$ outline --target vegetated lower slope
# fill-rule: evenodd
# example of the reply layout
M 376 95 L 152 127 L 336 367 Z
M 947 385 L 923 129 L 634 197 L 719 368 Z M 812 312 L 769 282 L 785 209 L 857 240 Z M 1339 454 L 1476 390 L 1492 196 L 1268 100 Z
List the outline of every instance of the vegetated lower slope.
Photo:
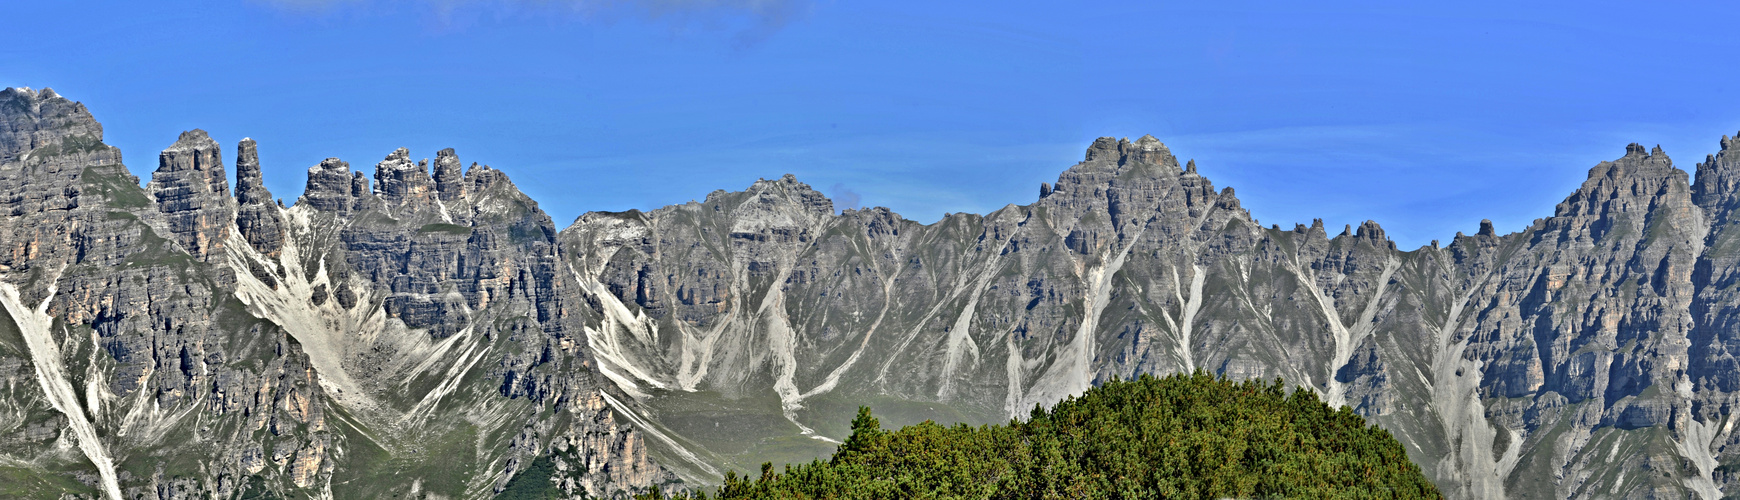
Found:
M 1193 374 L 1110 382 L 1064 401 L 1048 411 L 1036 406 L 1028 421 L 977 427 L 940 425 L 928 421 L 893 431 L 884 431 L 866 406 L 852 423 L 852 434 L 828 462 L 816 461 L 776 473 L 768 463 L 756 479 L 729 476 L 716 494 L 680 493 L 675 498 L 771 499 L 906 498 L 1443 498 L 1390 433 L 1370 424 L 1344 406 L 1333 410 L 1308 389 L 1286 393 L 1282 382 L 1234 382 L 1197 371 Z M 640 498 L 667 498 L 655 493 Z

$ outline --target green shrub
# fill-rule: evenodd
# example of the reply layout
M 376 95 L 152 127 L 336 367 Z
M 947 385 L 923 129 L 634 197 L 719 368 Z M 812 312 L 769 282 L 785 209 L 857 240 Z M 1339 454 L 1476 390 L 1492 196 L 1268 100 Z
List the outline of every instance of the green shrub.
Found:
M 1308 390 L 1285 391 L 1282 383 L 1232 382 L 1199 371 L 1195 374 L 1110 382 L 1060 403 L 1048 411 L 1036 406 L 1027 421 L 995 426 L 944 426 L 928 422 L 892 431 L 883 430 L 867 408 L 861 408 L 849 436 L 832 458 L 775 471 L 767 463 L 757 479 L 730 475 L 716 492 L 684 492 L 670 498 L 773 499 L 853 499 L 944 498 L 975 499 L 1175 498 L 1188 499 L 1235 498 L 1442 498 L 1393 437 L 1345 408 L 1331 409 Z M 667 496 L 651 492 L 641 499 L 661 499 Z

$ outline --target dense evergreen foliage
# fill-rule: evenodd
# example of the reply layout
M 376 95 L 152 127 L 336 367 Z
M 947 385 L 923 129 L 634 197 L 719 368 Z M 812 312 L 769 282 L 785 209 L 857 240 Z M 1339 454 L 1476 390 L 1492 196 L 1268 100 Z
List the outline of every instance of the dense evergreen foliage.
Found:
M 554 461 L 546 455 L 536 459 L 524 470 L 515 475 L 508 483 L 502 491 L 496 495 L 495 500 L 550 500 L 562 498 L 561 492 L 552 481 L 552 477 L 555 471 Z
M 673 498 L 768 499 L 832 499 L 1271 498 L 1442 498 L 1393 437 L 1347 409 L 1332 410 L 1307 389 L 1287 393 L 1280 381 L 1235 383 L 1198 372 L 1194 374 L 1110 382 L 1046 410 L 1035 407 L 1028 421 L 996 426 L 945 426 L 927 422 L 893 431 L 883 430 L 867 408 L 860 409 L 851 434 L 830 460 L 776 470 L 765 464 L 758 479 L 729 475 L 715 494 L 683 492 Z M 642 499 L 668 498 L 656 492 Z

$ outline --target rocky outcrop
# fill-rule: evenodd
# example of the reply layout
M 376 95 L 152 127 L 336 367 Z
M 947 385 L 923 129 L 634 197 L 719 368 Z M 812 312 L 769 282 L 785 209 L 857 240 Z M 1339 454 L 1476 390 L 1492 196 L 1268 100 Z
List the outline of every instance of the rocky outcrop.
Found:
M 954 214 L 932 225 L 913 224 L 882 208 L 825 215 L 817 202 L 762 181 L 740 193 L 713 193 L 706 201 L 646 212 L 586 214 L 563 232 L 564 258 L 575 268 L 599 318 L 592 341 L 605 374 L 621 388 L 675 388 L 644 409 L 646 418 L 680 429 L 689 392 L 742 398 L 744 410 L 783 414 L 793 431 L 735 432 L 743 439 L 685 449 L 705 462 L 745 470 L 758 460 L 725 454 L 728 446 L 788 436 L 840 439 L 856 402 L 892 398 L 921 406 L 885 405 L 896 419 L 997 422 L 1110 378 L 1204 369 L 1235 378 L 1279 378 L 1310 387 L 1393 431 L 1452 498 L 1716 497 L 1733 482 L 1730 416 L 1732 320 L 1735 256 L 1726 228 L 1736 200 L 1729 146 L 1700 165 L 1697 185 L 1659 150 L 1631 144 L 1621 158 L 1593 167 L 1588 181 L 1549 217 L 1520 232 L 1501 236 L 1489 220 L 1447 245 L 1400 251 L 1374 220 L 1328 235 L 1321 220 L 1286 231 L 1257 223 L 1230 189 L 1217 190 L 1191 161 L 1181 167 L 1164 145 L 1146 136 L 1138 141 L 1101 138 L 1031 206 L 1011 206 L 984 216 Z M 751 394 L 779 394 L 779 402 L 753 406 Z M 701 427 L 684 436 L 698 442 L 713 431 Z M 681 468 L 687 456 L 671 454 L 663 462 Z M 748 445 L 752 458 L 775 456 Z
M 353 177 L 348 163 L 336 158 L 328 158 L 317 165 L 308 169 L 305 191 L 295 204 L 308 206 L 317 211 L 343 213 L 349 213 L 368 190 L 367 179 L 359 176 L 355 178 L 361 182 L 362 186 L 353 186 Z
M 376 165 L 375 186 L 380 199 L 390 208 L 398 208 L 406 206 L 419 208 L 432 206 L 437 194 L 434 181 L 430 176 L 427 167 L 427 161 L 413 163 L 410 159 L 408 149 L 399 148 Z
M 48 91 L 0 91 L 0 324 L 0 455 L 43 479 L 17 488 L 31 495 L 82 484 L 88 495 L 163 498 L 278 496 L 488 498 L 513 481 L 533 481 L 570 496 L 620 497 L 652 486 L 703 483 L 771 461 L 800 461 L 829 454 L 859 405 L 868 404 L 887 422 L 1001 422 L 1113 378 L 1203 370 L 1235 378 L 1285 379 L 1390 430 L 1451 498 L 1718 498 L 1739 488 L 1740 436 L 1733 432 L 1740 354 L 1740 233 L 1733 230 L 1740 185 L 1731 137 L 1697 167 L 1696 182 L 1658 149 L 1632 144 L 1617 159 L 1598 164 L 1554 213 L 1515 233 L 1500 234 L 1489 220 L 1441 245 L 1399 250 L 1375 220 L 1331 232 L 1320 219 L 1291 228 L 1257 222 L 1234 193 L 1152 137 L 1098 140 L 1031 203 L 920 224 L 881 207 L 844 210 L 790 175 L 658 210 L 586 213 L 562 231 L 502 172 L 441 149 L 430 162 L 398 149 L 376 165 L 373 179 L 335 158 L 310 168 L 306 190 L 290 208 L 271 201 L 252 140 L 238 145 L 235 197 L 228 195 L 217 142 L 192 130 L 163 153 L 149 189 L 140 189 L 85 108 Z
M 257 144 L 252 139 L 244 138 L 238 145 L 236 168 L 237 173 L 236 200 L 239 207 L 236 217 L 236 227 L 245 240 L 257 251 L 270 257 L 277 257 L 283 247 L 287 233 L 280 207 L 273 201 L 270 193 L 265 186 L 257 152 Z
M 11 152 L 0 163 L 0 192 L 7 193 L 0 231 L 7 251 L 0 254 L 0 303 L 0 371 L 9 381 L 0 402 L 0 455 L 42 476 L 9 483 L 9 494 L 53 497 L 67 492 L 97 498 L 199 498 L 232 496 L 253 476 L 256 482 L 277 482 L 281 472 L 238 467 L 228 457 L 273 441 L 297 445 L 329 438 L 313 419 L 323 402 L 314 373 L 306 369 L 306 358 L 281 330 L 245 314 L 228 294 L 235 280 L 230 269 L 208 263 L 223 254 L 233 211 L 216 146 L 200 131 L 189 132 L 164 154 L 148 191 L 120 163 L 120 152 L 101 143 L 102 129 L 81 106 L 51 92 L 10 89 L 0 93 L 0 124 Z M 299 419 L 294 426 L 278 425 L 270 439 L 255 433 L 271 420 Z M 277 413 L 287 398 L 306 411 L 291 416 Z M 310 488 L 322 488 L 329 475 L 309 475 Z
M 29 152 L 41 160 L 69 154 L 114 152 L 102 144 L 103 128 L 82 104 L 64 99 L 51 89 L 45 88 L 38 92 L 25 88 L 8 88 L 0 91 L 0 113 L 7 117 L 0 125 L 0 163 L 24 163 Z
M 82 107 L 47 91 L 0 91 L 0 135 L 6 152 L 0 170 L 0 346 L 0 455 L 0 460 L 33 471 L 5 491 L 27 496 L 79 495 L 112 498 L 384 497 L 410 494 L 481 499 L 518 470 L 499 466 L 514 454 L 506 425 L 531 419 L 551 428 L 582 420 L 592 422 L 569 434 L 552 433 L 536 446 L 545 451 L 559 442 L 607 468 L 579 475 L 588 491 L 604 497 L 675 480 L 647 458 L 642 439 L 602 408 L 579 328 L 554 251 L 553 224 L 498 171 L 476 167 L 441 201 L 434 182 L 424 182 L 428 196 L 398 196 L 384 202 L 368 180 L 333 158 L 310 170 L 309 189 L 292 208 L 274 203 L 264 186 L 254 141 L 238 144 L 236 194 L 230 197 L 218 144 L 202 131 L 189 131 L 165 152 L 147 190 L 121 165 L 119 152 L 101 143 L 101 128 Z M 449 150 L 438 165 L 451 174 L 458 160 Z M 464 217 L 443 218 L 443 205 Z M 584 417 L 563 416 L 585 405 Z
M 261 311 L 284 322 L 308 325 L 292 335 L 306 343 L 328 344 L 329 353 L 313 357 L 326 374 L 343 373 L 346 393 L 357 399 L 344 406 L 395 416 L 376 422 L 407 438 L 449 427 L 446 412 L 476 412 L 519 418 L 522 426 L 540 431 L 508 441 L 496 440 L 464 467 L 486 472 L 444 493 L 471 497 L 493 493 L 566 436 L 550 431 L 577 417 L 537 409 L 571 410 L 583 393 L 601 402 L 582 331 L 584 310 L 574 307 L 573 276 L 558 264 L 553 223 L 498 170 L 476 166 L 459 175 L 459 157 L 450 149 L 441 151 L 435 163 L 439 179 L 430 176 L 427 161 L 412 163 L 409 151 L 400 148 L 377 165 L 374 183 L 333 159 L 310 171 L 309 192 L 286 213 L 309 224 L 293 231 L 285 246 L 282 286 L 274 287 L 270 275 L 246 287 L 260 304 L 284 304 Z M 677 480 L 648 459 L 640 437 L 592 407 L 585 418 L 606 419 L 589 430 L 615 436 L 614 441 L 594 443 L 587 453 L 611 469 L 580 474 L 592 495 L 607 496 Z M 351 491 L 366 496 L 439 491 L 413 477 Z M 465 429 L 490 436 L 514 436 L 506 419 L 495 418 Z M 235 257 L 248 265 L 271 266 L 263 254 Z M 349 177 L 349 189 L 341 193 L 337 179 Z M 407 396 L 398 387 L 425 388 Z M 425 453 L 419 446 L 393 453 Z
M 453 201 L 467 198 L 466 182 L 456 153 L 451 147 L 438 152 L 433 169 L 433 178 L 441 201 Z
M 220 253 L 232 227 L 231 220 L 234 216 L 234 207 L 218 145 L 202 130 L 195 129 L 181 134 L 175 144 L 159 153 L 159 165 L 146 189 L 152 193 L 156 209 L 162 214 L 168 232 L 176 242 L 196 258 L 203 260 Z

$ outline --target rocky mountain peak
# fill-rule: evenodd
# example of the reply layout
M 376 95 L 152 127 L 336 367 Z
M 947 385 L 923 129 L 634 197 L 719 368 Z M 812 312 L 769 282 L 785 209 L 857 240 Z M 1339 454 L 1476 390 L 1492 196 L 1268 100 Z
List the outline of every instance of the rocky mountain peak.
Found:
M 256 141 L 249 138 L 244 138 L 237 144 L 236 175 L 236 196 L 239 203 L 245 205 L 270 203 L 271 195 L 263 183 L 263 175 L 258 157 Z
M 1217 208 L 1237 212 L 1242 211 L 1241 203 L 1237 197 L 1234 188 L 1229 186 L 1222 189 L 1216 202 Z
M 199 186 L 191 186 L 204 193 L 218 193 L 228 196 L 228 187 L 220 149 L 216 141 L 210 138 L 205 131 L 198 129 L 182 132 L 175 143 L 161 152 L 159 158 L 159 165 L 154 177 L 186 177 Z M 188 175 L 182 175 L 186 172 L 194 172 Z
M 1356 229 L 1354 235 L 1356 239 L 1381 248 L 1386 247 L 1393 248 L 1395 244 L 1388 239 L 1383 229 L 1376 221 L 1370 220 L 1366 220 Z
M 39 92 L 26 88 L 8 88 L 0 91 L 0 162 L 14 161 L 32 150 L 49 149 L 50 154 L 38 156 L 53 156 L 68 152 L 101 154 L 118 162 L 119 154 L 102 145 L 103 128 L 81 103 L 70 101 L 46 88 Z
M 1675 167 L 1667 154 L 1658 147 L 1648 151 L 1640 144 L 1632 143 L 1626 147 L 1625 155 L 1615 160 L 1602 162 L 1590 169 L 1588 178 L 1581 187 L 1556 208 L 1555 217 L 1599 216 L 1605 213 L 1629 209 L 1634 206 L 1640 208 L 1661 206 L 1665 202 L 1670 205 L 1691 204 L 1691 189 L 1689 174 Z
M 349 164 L 337 158 L 327 158 L 317 165 L 308 169 L 308 176 L 304 193 L 295 204 L 299 205 L 306 204 L 314 210 L 332 212 L 350 212 L 354 205 L 351 170 Z
M 236 177 L 236 199 L 239 205 L 236 221 L 237 230 L 250 245 L 264 255 L 275 257 L 279 255 L 284 243 L 286 234 L 279 207 L 272 203 L 271 194 L 264 185 L 262 172 L 258 157 L 256 142 L 250 138 L 244 138 L 237 144 Z
M 411 162 L 408 149 L 399 147 L 376 165 L 375 188 L 380 198 L 390 205 L 412 205 L 421 206 L 434 200 L 435 184 L 424 164 Z
M 1626 150 L 1625 157 L 1642 156 L 1646 155 L 1644 147 L 1640 144 L 1635 142 L 1627 145 Z
M 812 218 L 823 217 L 835 214 L 832 200 L 805 183 L 798 181 L 795 175 L 788 173 L 775 180 L 760 179 L 746 191 L 757 198 L 778 199 L 791 204 L 801 212 L 807 214 Z
M 1120 166 L 1127 164 L 1147 165 L 1152 164 L 1169 165 L 1176 169 L 1176 161 L 1169 149 L 1160 141 L 1150 135 L 1145 135 L 1134 142 L 1124 139 L 1105 137 L 1098 138 L 1088 149 L 1083 163 L 1113 163 Z
M 217 145 L 216 141 L 209 137 L 208 133 L 202 129 L 195 129 L 181 132 L 174 143 L 163 151 L 163 153 L 208 150 L 215 148 Z
M 1120 155 L 1119 146 L 1119 142 L 1116 138 L 1110 137 L 1100 137 L 1095 140 L 1087 150 L 1084 161 L 1086 162 L 1105 161 L 1116 161 Z
M 447 201 L 459 199 L 466 197 L 465 181 L 460 161 L 453 148 L 447 148 L 439 151 L 434 162 L 433 177 L 440 200 Z
M 229 234 L 234 208 L 218 144 L 202 130 L 196 129 L 181 133 L 176 142 L 160 153 L 158 169 L 154 172 L 147 190 L 154 196 L 157 208 L 174 239 L 191 254 L 203 260 L 219 254 Z
M 1296 222 L 1293 232 L 1301 236 L 1305 236 L 1307 240 L 1312 240 L 1327 239 L 1327 234 L 1325 226 L 1321 218 L 1315 218 L 1310 226 Z
M 1162 142 L 1150 135 L 1144 135 L 1136 141 L 1125 146 L 1127 161 L 1133 161 L 1141 163 L 1164 163 L 1172 159 L 1172 153 Z
M 1740 156 L 1736 155 L 1734 147 L 1737 139 L 1724 134 L 1719 142 L 1720 150 L 1717 154 L 1707 156 L 1704 162 L 1697 164 L 1695 182 L 1692 188 L 1694 203 L 1703 209 L 1707 215 L 1712 217 L 1723 216 L 1732 209 L 1736 196 L 1740 194 Z

